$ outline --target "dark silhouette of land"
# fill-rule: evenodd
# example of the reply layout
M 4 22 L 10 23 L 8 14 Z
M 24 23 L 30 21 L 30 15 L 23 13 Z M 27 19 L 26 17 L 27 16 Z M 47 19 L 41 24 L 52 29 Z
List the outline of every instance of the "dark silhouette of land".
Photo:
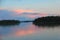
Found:
M 42 17 L 38 18 L 33 21 L 25 21 L 13 20 L 0 20 L 0 25 L 4 25 L 2 26 L 7 25 L 17 25 L 23 22 L 33 22 L 34 25 L 39 26 L 60 26 L 60 16 L 45 16 L 47 17 Z
M 2 26 L 7 25 L 16 25 L 20 23 L 20 21 L 18 20 L 0 20 L 0 25 L 4 25 Z
M 32 21 L 20 21 L 23 22 L 34 22 Z
M 7 26 L 14 25 L 18 25 L 23 22 L 25 23 L 26 22 L 33 22 L 31 21 L 25 21 L 13 20 L 0 20 L 0 26 L 5 26 L 9 25 Z
M 38 26 L 60 26 L 60 16 L 48 16 L 44 17 L 41 17 L 34 20 L 33 23 L 34 24 Z

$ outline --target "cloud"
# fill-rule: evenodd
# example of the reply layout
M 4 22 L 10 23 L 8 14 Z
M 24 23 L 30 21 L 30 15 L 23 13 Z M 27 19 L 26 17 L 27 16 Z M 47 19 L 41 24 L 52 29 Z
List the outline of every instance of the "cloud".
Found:
M 12 10 L 15 12 L 19 14 L 25 12 L 33 12 L 33 10 L 27 10 L 20 9 L 16 10 Z
M 0 9 L 0 20 L 4 20 L 13 19 L 24 21 L 27 20 L 34 20 L 29 17 L 29 15 L 27 18 L 27 14 L 25 15 L 22 13 L 21 15 L 16 13 L 17 12 L 14 12 L 11 10 Z
M 35 13 L 32 11 L 27 10 L 23 11 L 22 10 L 21 14 L 19 9 L 19 13 L 16 12 L 12 10 L 8 10 L 2 9 L 0 11 L 0 19 L 15 19 L 23 21 L 28 20 L 34 20 L 34 19 L 42 16 L 46 16 L 48 14 L 40 13 Z
M 26 14 L 25 15 L 31 18 L 43 17 L 48 15 L 49 14 L 37 13 L 29 13 L 31 14 L 28 13 Z
M 48 15 L 44 13 L 39 13 L 35 12 L 32 10 L 24 10 L 20 9 L 22 10 L 14 10 L 15 13 L 16 11 L 16 15 L 21 16 L 21 15 L 24 16 L 31 18 L 35 18 L 43 16 L 44 16 Z

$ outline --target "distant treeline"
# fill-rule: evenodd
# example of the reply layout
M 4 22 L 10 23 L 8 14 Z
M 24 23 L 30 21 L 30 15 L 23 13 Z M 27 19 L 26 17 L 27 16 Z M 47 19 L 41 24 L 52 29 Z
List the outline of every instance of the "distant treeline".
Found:
M 18 20 L 0 20 L 0 25 L 15 25 L 20 23 L 20 21 Z
M 47 16 L 45 17 L 41 17 L 34 20 L 33 23 L 34 24 L 38 26 L 56 26 L 60 25 L 60 16 Z
M 41 26 L 59 26 L 60 24 L 60 16 L 44 16 L 46 17 L 41 17 L 36 19 L 33 21 L 25 21 L 13 20 L 0 20 L 0 25 L 13 25 L 20 24 L 22 22 L 33 22 L 34 25 Z

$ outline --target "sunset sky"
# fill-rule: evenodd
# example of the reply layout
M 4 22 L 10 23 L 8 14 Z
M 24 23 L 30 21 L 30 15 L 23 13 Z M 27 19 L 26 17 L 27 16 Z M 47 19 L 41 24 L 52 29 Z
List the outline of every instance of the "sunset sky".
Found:
M 11 13 L 10 12 L 8 14 L 13 14 L 14 16 L 18 16 L 21 17 L 22 16 L 22 17 L 30 17 L 30 18 L 35 18 L 36 17 L 36 18 L 41 16 L 47 16 L 47 15 L 60 15 L 60 0 L 0 0 L 0 10 L 9 10 L 9 11 L 15 12 L 15 14 L 14 13 Z M 3 15 L 6 13 L 3 13 Z M 1 14 L 2 14 L 2 13 Z M 5 16 L 6 16 L 6 15 Z
M 0 8 L 5 9 L 12 10 L 16 9 L 14 10 L 18 9 L 16 10 L 23 10 L 23 12 L 26 10 L 31 10 L 29 12 L 33 10 L 36 12 L 45 13 L 60 13 L 59 10 L 60 12 L 60 0 L 1 0 L 0 3 Z

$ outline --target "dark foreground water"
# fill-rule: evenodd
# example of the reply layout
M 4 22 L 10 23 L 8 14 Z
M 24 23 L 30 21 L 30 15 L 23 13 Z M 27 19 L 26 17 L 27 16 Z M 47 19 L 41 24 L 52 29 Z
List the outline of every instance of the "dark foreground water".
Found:
M 38 27 L 34 25 L 30 22 L 31 23 L 21 23 L 20 25 L 10 26 L 9 27 L 7 26 L 3 27 L 5 26 L 1 27 L 3 26 L 0 26 L 0 40 L 60 40 L 60 27 L 50 28 L 44 27 L 46 28 Z

